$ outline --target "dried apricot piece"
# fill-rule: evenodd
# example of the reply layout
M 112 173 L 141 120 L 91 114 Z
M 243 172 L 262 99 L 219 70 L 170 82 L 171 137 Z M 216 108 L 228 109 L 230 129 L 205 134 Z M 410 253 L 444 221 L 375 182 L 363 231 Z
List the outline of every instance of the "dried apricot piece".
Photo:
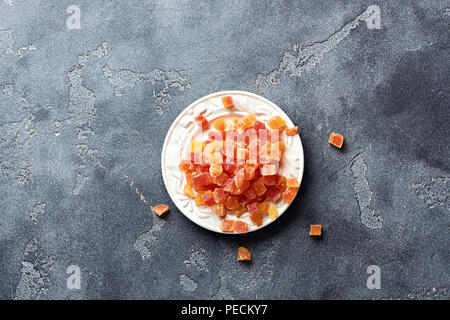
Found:
M 290 203 L 295 199 L 297 192 L 298 189 L 296 188 L 288 188 L 283 192 L 282 197 L 283 201 Z
M 235 232 L 242 233 L 246 233 L 248 230 L 248 224 L 245 222 L 238 220 L 236 220 L 233 225 L 233 228 Z
M 224 219 L 221 223 L 221 231 L 226 232 L 233 232 L 233 230 L 234 220 L 230 220 Z
M 333 132 L 332 132 L 329 139 L 329 143 L 338 148 L 341 148 L 343 144 L 344 140 L 344 137 L 340 134 Z
M 186 184 L 184 187 L 183 191 L 186 196 L 190 198 L 194 198 L 194 193 L 190 184 Z
M 237 216 L 238 217 L 242 215 L 243 213 L 247 211 L 245 207 L 242 206 L 236 209 L 232 210 L 232 214 Z
M 278 208 L 275 206 L 270 206 L 269 211 L 268 209 L 268 214 L 269 218 L 273 221 L 277 218 L 278 212 Z
M 267 123 L 270 128 L 275 129 L 279 129 L 285 126 L 286 125 L 286 121 L 281 117 L 277 115 L 275 116 L 274 116 L 270 119 L 269 119 L 268 123 Z
M 169 211 L 169 207 L 167 205 L 161 204 L 153 207 L 152 208 L 153 212 L 157 215 L 160 216 L 166 212 Z
M 259 214 L 259 207 L 257 202 L 254 202 L 247 204 L 248 212 L 249 210 L 250 214 Z
M 295 177 L 291 177 L 287 179 L 286 184 L 287 187 L 298 188 L 300 185 L 298 181 Z
M 298 128 L 299 127 L 295 126 L 291 128 L 287 128 L 285 131 L 287 136 L 293 136 L 297 134 L 298 132 Z
M 200 128 L 204 128 L 208 126 L 208 124 L 209 124 L 207 119 L 201 114 L 197 116 L 194 119 L 196 123 Z
M 251 254 L 249 250 L 244 247 L 238 247 L 237 260 L 240 261 L 247 261 L 251 260 Z
M 216 130 L 220 131 L 224 131 L 226 123 L 225 124 L 225 119 L 221 117 L 222 118 L 219 118 L 213 121 L 213 126 Z
M 220 217 L 224 217 L 226 214 L 226 210 L 224 205 L 222 204 L 216 204 L 212 206 L 212 210 L 215 215 Z
M 312 236 L 321 236 L 321 232 L 322 226 L 320 225 L 310 225 L 310 230 L 309 235 Z
M 230 108 L 234 106 L 233 100 L 231 96 L 225 96 L 221 98 L 223 104 L 225 108 Z

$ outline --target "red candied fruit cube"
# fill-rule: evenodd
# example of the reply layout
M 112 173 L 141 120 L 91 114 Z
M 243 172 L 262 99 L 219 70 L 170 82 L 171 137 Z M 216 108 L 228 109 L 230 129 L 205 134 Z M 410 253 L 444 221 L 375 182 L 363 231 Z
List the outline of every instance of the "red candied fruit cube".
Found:
M 266 196 L 270 201 L 274 203 L 278 202 L 281 198 L 281 193 L 279 189 L 276 187 L 272 186 L 267 189 Z
M 209 173 L 210 172 L 201 172 L 199 173 L 195 173 L 191 175 L 192 180 L 192 184 L 195 191 L 199 191 L 203 189 L 208 185 L 212 183 L 212 179 Z
M 255 199 L 257 195 L 253 187 L 251 186 L 244 191 L 244 195 L 250 200 L 251 200 Z
M 228 175 L 226 173 L 222 172 L 223 173 L 219 176 L 218 177 L 214 176 L 212 178 L 214 184 L 221 186 L 227 181 L 228 177 Z
M 262 181 L 266 186 L 270 186 L 277 185 L 277 176 L 273 175 L 271 176 L 264 176 L 262 177 Z
M 206 118 L 201 114 L 197 116 L 194 119 L 196 123 L 200 128 L 204 128 L 208 126 L 208 122 Z
M 248 224 L 245 222 L 238 220 L 237 219 L 234 223 L 233 228 L 235 232 L 242 233 L 246 233 L 248 230 Z
M 247 203 L 248 212 L 249 210 L 250 214 L 257 213 L 259 213 L 259 207 L 257 202 L 253 202 L 248 204 Z
M 152 209 L 156 215 L 160 216 L 166 212 L 169 211 L 169 207 L 168 206 L 164 204 L 162 204 L 152 207 Z
M 256 122 L 253 127 L 258 133 L 258 130 L 263 129 L 267 128 L 266 127 L 264 123 L 259 121 L 256 121 Z
M 222 188 L 216 188 L 213 192 L 213 196 L 215 200 L 216 203 L 224 203 L 226 197 L 225 193 Z
M 209 206 L 214 206 L 212 205 L 216 204 L 212 191 L 209 190 L 202 194 L 202 200 L 205 204 Z
M 245 181 L 245 170 L 246 169 L 242 168 L 236 174 L 234 178 L 235 184 L 237 188 L 241 188 L 243 185 Z

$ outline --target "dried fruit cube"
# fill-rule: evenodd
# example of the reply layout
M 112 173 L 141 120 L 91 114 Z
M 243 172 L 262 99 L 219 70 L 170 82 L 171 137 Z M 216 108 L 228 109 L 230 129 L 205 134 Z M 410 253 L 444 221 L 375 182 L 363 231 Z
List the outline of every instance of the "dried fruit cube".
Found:
M 295 199 L 297 192 L 298 189 L 296 188 L 288 188 L 283 192 L 282 197 L 283 201 L 290 203 Z
M 212 176 L 213 183 L 219 186 L 222 186 L 228 178 L 228 175 L 226 173 L 222 172 L 223 173 L 219 176 Z
M 254 189 L 257 196 L 259 196 L 263 195 L 266 191 L 267 190 L 263 182 L 262 182 L 258 180 L 256 181 L 255 181 L 253 185 L 253 189 Z
M 237 219 L 234 223 L 233 228 L 235 232 L 242 233 L 246 233 L 248 230 L 248 224 L 245 222 L 238 220 Z
M 206 186 L 212 183 L 212 179 L 211 175 L 207 172 L 198 172 L 200 173 L 196 173 L 192 174 L 192 184 L 195 191 L 199 191 L 203 189 Z
M 249 250 L 243 247 L 238 247 L 238 252 L 237 257 L 238 261 L 246 261 L 251 260 L 251 254 Z
M 222 165 L 221 164 L 217 164 L 213 163 L 215 164 L 211 164 L 209 171 L 210 171 L 210 175 L 213 177 L 217 177 L 221 175 L 223 171 Z
M 160 216 L 166 212 L 169 211 L 169 207 L 168 206 L 164 204 L 162 204 L 152 207 L 153 212 L 157 215 Z
M 194 170 L 194 167 L 192 163 L 188 160 L 183 159 L 183 160 L 180 161 L 179 168 L 184 172 L 189 172 Z
M 256 121 L 253 127 L 257 132 L 262 129 L 265 129 L 266 127 L 264 123 L 259 121 Z
M 269 202 L 265 201 L 258 203 L 259 212 L 260 214 L 264 214 L 268 213 L 269 208 L 270 206 Z
M 250 214 L 259 213 L 259 207 L 257 202 L 254 202 L 247 204 L 248 212 L 249 210 Z
M 226 199 L 226 195 L 222 188 L 217 188 L 213 191 L 213 195 L 216 203 L 224 203 Z
M 233 232 L 233 230 L 234 220 L 230 220 L 224 219 L 221 223 L 221 231 L 226 232 Z
M 262 215 L 258 213 L 251 213 L 250 216 L 250 218 L 255 225 L 260 226 L 261 226 L 263 222 Z
M 280 116 L 276 115 L 277 116 L 274 116 L 270 119 L 269 119 L 268 123 L 267 123 L 270 128 L 275 129 L 279 129 L 285 126 L 286 125 L 286 121 L 282 118 Z
M 277 218 L 278 212 L 278 208 L 275 206 L 270 206 L 269 211 L 268 209 L 268 214 L 269 218 L 273 221 Z
M 186 196 L 190 198 L 194 198 L 194 193 L 190 184 L 186 184 L 184 187 L 183 191 Z
M 235 184 L 237 188 L 241 188 L 245 182 L 245 170 L 246 169 L 242 168 L 236 174 L 234 178 Z
M 266 194 L 267 200 L 268 198 L 271 202 L 275 203 L 281 199 L 281 193 L 279 189 L 273 186 L 270 186 L 267 190 Z
M 202 115 L 201 114 L 197 116 L 194 119 L 196 123 L 200 128 L 204 128 L 208 126 L 208 122 L 206 118 Z
M 199 152 L 199 153 L 203 152 L 203 151 L 205 147 L 205 142 L 202 141 L 192 140 L 191 145 L 191 152 Z
M 213 121 L 213 126 L 216 130 L 220 131 L 224 131 L 226 123 L 225 124 L 225 119 L 221 117 L 222 118 L 219 118 Z
M 276 174 L 277 172 L 277 166 L 273 164 L 264 164 L 262 168 L 260 170 L 261 175 L 264 176 L 271 176 Z
M 244 170 L 245 168 L 245 178 L 246 180 L 250 180 L 254 178 L 257 167 L 258 166 L 249 165 L 245 165 Z
M 244 195 L 250 200 L 252 200 L 256 198 L 257 196 L 255 191 L 251 185 L 248 189 L 244 191 Z
M 201 206 L 205 204 L 204 203 L 202 199 L 202 194 L 203 196 L 204 191 L 200 191 L 196 193 L 194 199 L 195 203 L 197 206 Z
M 287 179 L 286 184 L 287 187 L 298 188 L 300 185 L 298 181 L 295 177 L 292 177 Z
M 226 214 L 226 210 L 224 205 L 222 204 L 216 204 L 212 206 L 212 210 L 215 215 L 220 217 L 224 217 Z
M 242 120 L 243 124 L 243 128 L 244 130 L 250 128 L 254 126 L 257 120 L 256 119 L 255 115 L 256 114 L 250 113 Z
M 249 181 L 248 180 L 244 180 L 243 184 L 240 187 L 233 190 L 232 189 L 230 193 L 234 195 L 239 195 L 243 194 L 250 185 Z
M 203 192 L 202 199 L 203 203 L 204 203 L 209 206 L 213 206 L 216 203 L 213 195 L 212 191 L 209 190 L 204 193 Z
M 287 128 L 285 131 L 287 136 L 293 136 L 297 134 L 298 132 L 298 128 L 299 127 L 295 126 L 291 128 Z
M 310 230 L 309 235 L 312 236 L 321 236 L 321 232 L 322 226 L 320 225 L 310 225 Z
M 236 209 L 232 210 L 232 214 L 237 216 L 238 217 L 242 215 L 243 213 L 247 211 L 245 207 L 242 206 Z
M 225 108 L 229 108 L 234 106 L 233 100 L 231 96 L 225 96 L 221 98 L 223 104 Z
M 225 205 L 227 209 L 232 210 L 238 209 L 240 207 L 240 203 L 238 201 L 236 197 L 232 196 L 228 196 L 225 201 Z
M 341 148 L 343 144 L 344 140 L 344 137 L 340 134 L 333 132 L 332 132 L 329 139 L 329 143 L 333 145 L 338 148 Z

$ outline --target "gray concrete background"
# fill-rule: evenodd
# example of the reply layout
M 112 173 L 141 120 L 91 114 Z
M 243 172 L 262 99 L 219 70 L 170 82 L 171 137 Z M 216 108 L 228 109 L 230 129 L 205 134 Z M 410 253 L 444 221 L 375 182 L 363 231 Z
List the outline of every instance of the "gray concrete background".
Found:
M 0 0 L 0 299 L 112 299 L 211 298 L 360 299 L 450 299 L 450 281 L 449 116 L 450 7 L 447 1 L 151 1 L 44 1 Z M 195 226 L 172 205 L 164 186 L 160 170 L 160 154 L 166 132 L 175 118 L 189 103 L 207 94 L 229 88 L 260 93 L 280 106 L 299 127 L 305 151 L 305 173 L 299 195 L 288 211 L 277 221 L 261 231 L 241 236 L 221 236 Z M 369 5 L 379 5 L 381 14 L 381 29 L 369 29 L 363 15 Z M 81 9 L 81 30 L 68 30 L 66 8 L 73 3 Z M 79 265 L 82 277 L 80 291 L 66 288 L 68 265 Z M 369 290 L 366 286 L 368 265 L 381 267 L 381 289 Z M 251 264 L 237 263 L 235 256 L 239 244 L 251 249 L 254 258 Z M 331 130 L 345 135 L 345 147 L 341 151 L 327 145 Z M 149 206 L 161 203 L 170 204 L 171 210 L 164 219 L 154 218 Z M 323 224 L 325 236 L 320 240 L 308 237 L 309 224 Z

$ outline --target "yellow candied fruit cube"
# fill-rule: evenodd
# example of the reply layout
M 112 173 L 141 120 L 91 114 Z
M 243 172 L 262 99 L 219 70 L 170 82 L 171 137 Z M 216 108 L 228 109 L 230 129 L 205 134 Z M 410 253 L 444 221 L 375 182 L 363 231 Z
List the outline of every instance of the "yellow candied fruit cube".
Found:
M 195 196 L 194 201 L 195 199 L 195 204 L 198 206 L 204 205 L 204 203 L 202 199 L 202 194 L 203 196 L 204 191 L 200 191 L 196 193 Z
M 192 185 L 186 184 L 184 187 L 183 191 L 186 196 L 190 198 L 194 198 L 194 193 L 191 186 Z
M 270 206 L 270 208 L 268 210 L 268 214 L 269 218 L 273 221 L 276 219 L 278 214 L 278 210 L 276 206 Z
M 286 125 L 286 121 L 282 118 L 279 116 L 277 115 L 269 119 L 268 123 L 267 123 L 270 128 L 275 129 L 279 129 L 285 126 Z
M 203 152 L 203 151 L 205 147 L 205 143 L 202 141 L 200 141 L 192 140 L 191 145 L 191 152 Z
M 213 126 L 216 130 L 221 131 L 223 131 L 224 130 L 226 125 L 225 123 L 225 119 L 221 117 L 222 118 L 219 118 L 213 121 Z
M 223 170 L 222 165 L 220 164 L 211 164 L 209 169 L 211 176 L 216 176 L 216 177 L 222 174 Z
M 250 113 L 242 120 L 243 124 L 243 128 L 244 130 L 248 128 L 250 128 L 254 126 L 257 120 L 254 113 Z

